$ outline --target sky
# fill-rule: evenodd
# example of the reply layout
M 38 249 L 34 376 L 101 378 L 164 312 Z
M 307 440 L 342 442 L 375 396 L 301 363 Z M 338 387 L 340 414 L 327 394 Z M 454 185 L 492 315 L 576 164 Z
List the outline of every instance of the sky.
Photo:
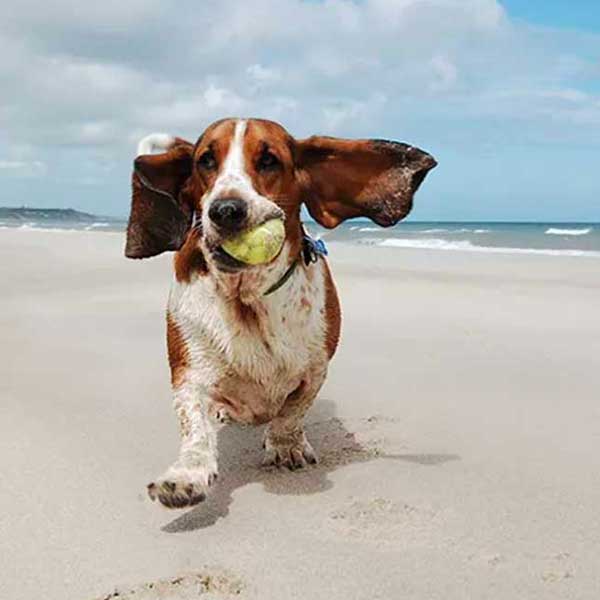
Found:
M 0 206 L 71 207 L 103 215 L 126 216 L 130 199 L 130 171 L 137 141 L 150 132 L 167 132 L 194 141 L 210 122 L 228 116 L 262 117 L 278 121 L 297 137 L 324 134 L 342 137 L 385 138 L 408 142 L 432 153 L 440 163 L 418 192 L 412 220 L 600 221 L 600 3 L 596 0 L 199 0 L 108 0 L 84 3 L 64 0 L 3 0 L 0 10 Z

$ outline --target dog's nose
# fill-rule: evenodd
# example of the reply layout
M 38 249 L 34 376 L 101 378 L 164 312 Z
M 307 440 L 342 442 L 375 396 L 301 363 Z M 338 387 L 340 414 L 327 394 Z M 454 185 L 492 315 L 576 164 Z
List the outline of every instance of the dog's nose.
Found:
M 228 229 L 234 229 L 240 226 L 247 217 L 247 206 L 245 202 L 238 198 L 225 198 L 214 201 L 211 206 L 208 213 L 209 217 L 217 226 Z

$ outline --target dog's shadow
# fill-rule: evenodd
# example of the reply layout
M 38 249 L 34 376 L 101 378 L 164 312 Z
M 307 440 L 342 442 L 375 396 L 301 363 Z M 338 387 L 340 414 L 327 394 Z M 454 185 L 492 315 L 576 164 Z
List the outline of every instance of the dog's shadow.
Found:
M 229 513 L 233 492 L 237 489 L 253 483 L 261 483 L 267 493 L 291 495 L 306 495 L 320 493 L 332 487 L 328 474 L 341 466 L 383 458 L 410 462 L 422 465 L 436 465 L 461 458 L 453 454 L 387 454 L 375 443 L 360 443 L 357 439 L 357 434 L 347 430 L 344 422 L 335 416 L 334 403 L 320 398 L 313 410 L 312 419 L 308 420 L 306 427 L 307 436 L 319 457 L 319 465 L 292 472 L 285 468 L 261 469 L 263 427 L 243 427 L 232 425 L 223 427 L 218 434 L 219 468 L 219 480 L 210 493 L 207 500 L 164 526 L 162 530 L 168 533 L 178 533 L 210 527 Z M 377 421 L 379 417 L 372 417 L 363 421 L 367 429 Z

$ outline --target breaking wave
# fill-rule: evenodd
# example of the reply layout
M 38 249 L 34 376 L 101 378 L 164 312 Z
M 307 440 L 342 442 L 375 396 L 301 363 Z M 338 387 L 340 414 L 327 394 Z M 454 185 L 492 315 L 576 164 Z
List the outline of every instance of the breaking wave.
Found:
M 548 228 L 545 233 L 548 235 L 569 235 L 576 236 L 585 235 L 591 233 L 592 228 L 577 229 L 555 228 Z
M 532 254 L 552 256 L 595 257 L 600 257 L 600 251 L 593 251 L 569 249 L 545 249 L 531 248 L 479 246 L 465 240 L 461 241 L 451 241 L 440 239 L 394 239 L 388 238 L 383 240 L 366 239 L 361 242 L 370 245 L 388 247 L 425 249 L 489 253 L 510 254 Z

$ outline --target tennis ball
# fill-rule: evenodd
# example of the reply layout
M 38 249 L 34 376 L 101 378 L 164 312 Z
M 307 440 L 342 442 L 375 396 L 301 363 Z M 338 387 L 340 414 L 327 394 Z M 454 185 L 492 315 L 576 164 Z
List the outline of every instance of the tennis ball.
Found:
M 282 219 L 272 219 L 252 229 L 245 231 L 226 241 L 222 244 L 222 248 L 231 256 L 241 262 L 251 265 L 257 265 L 266 263 L 270 261 L 278 254 L 282 247 L 285 235 L 285 229 Z

